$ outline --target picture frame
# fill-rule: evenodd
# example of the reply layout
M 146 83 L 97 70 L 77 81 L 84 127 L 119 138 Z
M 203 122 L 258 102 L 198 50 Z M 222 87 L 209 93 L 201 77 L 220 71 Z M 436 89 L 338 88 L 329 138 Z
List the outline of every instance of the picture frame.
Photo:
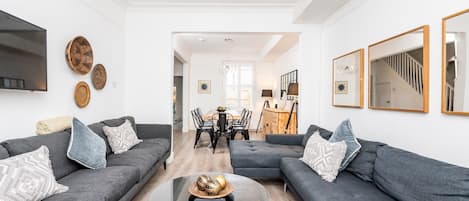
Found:
M 211 81 L 209 80 L 199 80 L 198 83 L 198 93 L 201 94 L 211 94 Z
M 364 107 L 364 50 L 365 49 L 361 48 L 337 57 L 332 60 L 332 93 L 332 106 L 337 107 L 356 108 L 360 109 Z

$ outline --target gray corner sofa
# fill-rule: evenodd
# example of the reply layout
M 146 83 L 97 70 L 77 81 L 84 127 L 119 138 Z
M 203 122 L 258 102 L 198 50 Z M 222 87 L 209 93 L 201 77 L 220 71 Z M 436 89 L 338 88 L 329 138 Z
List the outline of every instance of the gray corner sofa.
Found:
M 320 129 L 322 138 L 328 139 L 333 132 L 312 125 L 306 135 L 266 135 L 266 141 L 232 141 L 230 146 L 231 152 L 231 161 L 234 173 L 251 177 L 274 178 L 279 178 L 283 179 L 288 188 L 298 200 L 309 201 L 392 201 L 396 200 L 409 201 L 469 201 L 469 169 L 452 165 L 389 146 L 383 143 L 358 139 L 362 147 L 357 157 L 349 164 L 346 170 L 341 172 L 333 183 L 325 182 L 308 166 L 298 159 L 302 154 L 306 140 L 315 130 Z
M 64 131 L 46 135 L 15 139 L 5 141 L 0 144 L 0 159 L 2 159 L 32 151 L 43 145 L 47 146 L 50 152 L 50 157 L 54 174 L 58 182 L 69 187 L 67 192 L 49 197 L 43 201 L 130 201 L 139 192 L 144 185 L 165 162 L 170 155 L 171 151 L 171 141 L 172 129 L 171 125 L 145 124 L 136 124 L 133 117 L 128 116 L 119 118 L 106 120 L 89 125 L 88 127 L 105 140 L 107 145 L 107 168 L 96 170 L 87 169 L 75 162 L 67 158 L 66 154 L 70 137 L 70 129 Z M 113 154 L 106 137 L 102 129 L 104 125 L 111 126 L 119 126 L 127 119 L 130 121 L 139 138 L 144 140 L 127 152 L 117 155 Z

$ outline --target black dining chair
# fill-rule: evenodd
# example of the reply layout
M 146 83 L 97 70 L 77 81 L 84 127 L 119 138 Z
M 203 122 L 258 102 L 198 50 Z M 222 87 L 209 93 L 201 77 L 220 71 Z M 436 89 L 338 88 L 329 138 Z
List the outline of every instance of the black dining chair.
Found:
M 252 111 L 247 111 L 240 121 L 240 124 L 234 125 L 232 126 L 231 133 L 231 140 L 234 140 L 236 136 L 237 133 L 241 133 L 246 141 L 250 139 L 249 133 L 249 129 L 252 115 Z
M 214 114 L 213 119 L 218 119 L 216 120 L 217 124 L 217 129 L 215 132 L 213 143 L 212 142 L 213 153 L 215 153 L 216 147 L 220 138 L 225 136 L 227 143 L 228 147 L 229 146 L 231 137 L 230 122 L 231 121 L 233 120 L 233 116 L 230 114 L 222 112 L 221 112 L 217 114 Z
M 211 125 L 204 125 L 204 121 L 200 121 L 200 120 L 195 110 L 192 110 L 191 112 L 194 124 L 196 128 L 196 136 L 194 145 L 194 149 L 195 149 L 197 145 L 202 133 L 208 133 L 210 136 L 210 143 L 213 144 L 213 143 L 215 132 L 213 124 Z
M 211 126 L 213 127 L 214 125 L 212 121 L 209 121 L 204 119 L 204 115 L 201 109 L 200 108 L 196 108 L 195 110 L 194 108 L 194 111 L 198 121 L 199 121 L 201 125 L 206 126 Z

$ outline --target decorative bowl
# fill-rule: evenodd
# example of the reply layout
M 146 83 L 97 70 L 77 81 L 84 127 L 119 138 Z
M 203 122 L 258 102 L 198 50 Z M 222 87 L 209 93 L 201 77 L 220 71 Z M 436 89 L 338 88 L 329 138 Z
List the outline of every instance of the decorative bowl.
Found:
M 214 199 L 221 198 L 225 197 L 229 195 L 234 191 L 234 187 L 231 183 L 227 183 L 224 189 L 223 189 L 216 195 L 211 195 L 205 191 L 200 191 L 197 185 L 197 182 L 195 182 L 191 184 L 189 188 L 189 192 L 194 196 L 199 198 L 208 199 Z

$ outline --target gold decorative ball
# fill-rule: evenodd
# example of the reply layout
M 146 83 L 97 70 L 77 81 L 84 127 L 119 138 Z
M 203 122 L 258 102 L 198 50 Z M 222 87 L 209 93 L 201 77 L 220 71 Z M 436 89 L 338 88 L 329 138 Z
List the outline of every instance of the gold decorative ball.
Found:
M 216 181 L 210 181 L 207 186 L 205 190 L 205 192 L 206 192 L 210 195 L 218 195 L 219 193 L 222 189 L 220 184 Z
M 199 190 L 204 191 L 205 191 L 207 187 L 209 182 L 211 182 L 211 178 L 209 176 L 205 175 L 200 175 L 202 176 L 199 176 L 196 183 L 197 183 L 197 186 Z
M 226 178 L 222 175 L 217 175 L 219 176 L 216 176 L 215 175 L 214 180 L 219 183 L 222 189 L 224 189 L 226 187 L 227 183 Z

